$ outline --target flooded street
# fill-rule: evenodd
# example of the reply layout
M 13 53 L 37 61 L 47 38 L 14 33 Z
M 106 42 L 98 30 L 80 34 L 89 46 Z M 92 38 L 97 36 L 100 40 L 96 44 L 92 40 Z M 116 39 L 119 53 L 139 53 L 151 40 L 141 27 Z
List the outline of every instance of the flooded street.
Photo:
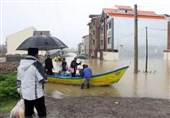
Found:
M 144 73 L 145 69 L 145 60 L 140 59 L 139 62 L 139 67 L 138 65 L 139 72 L 138 74 L 134 74 L 133 59 L 131 60 L 107 61 L 105 61 L 99 60 L 92 59 L 88 60 L 82 60 L 82 64 L 86 63 L 87 64 L 92 68 L 93 72 L 93 73 L 97 73 L 106 72 L 111 70 L 120 68 L 125 66 L 129 66 L 128 70 L 126 72 L 118 83 L 113 84 L 109 86 L 101 87 L 92 87 L 88 90 L 85 86 L 85 89 L 81 90 L 79 86 L 66 85 L 49 83 L 45 85 L 46 94 L 57 98 L 61 98 L 66 96 L 70 96 L 74 97 L 79 96 L 106 96 L 127 97 L 144 97 L 157 98 L 170 99 L 170 62 L 166 61 L 162 59 L 150 59 L 148 63 L 148 73 Z M 61 64 L 57 62 L 54 62 L 55 67 L 55 71 L 58 71 L 58 66 Z M 73 58 L 69 57 L 65 59 L 68 63 L 69 66 L 71 64 L 70 63 Z M 80 59 L 77 61 L 81 61 Z

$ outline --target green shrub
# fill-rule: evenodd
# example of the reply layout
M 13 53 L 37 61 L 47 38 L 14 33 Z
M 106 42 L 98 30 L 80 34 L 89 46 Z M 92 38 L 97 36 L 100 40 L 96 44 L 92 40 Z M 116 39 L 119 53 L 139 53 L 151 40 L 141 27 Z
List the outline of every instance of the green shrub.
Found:
M 10 73 L 6 74 L 0 74 L 0 112 L 4 113 L 8 112 L 6 113 L 10 112 L 13 107 L 14 107 L 18 100 L 19 99 L 18 94 L 16 88 L 16 73 Z
M 11 99 L 15 99 L 18 98 L 18 94 L 16 88 L 16 73 L 9 73 L 11 74 L 6 74 L 2 75 L 1 73 L 0 78 L 0 100 L 2 101 Z
M 0 75 L 0 82 L 5 80 L 7 78 L 1 74 Z

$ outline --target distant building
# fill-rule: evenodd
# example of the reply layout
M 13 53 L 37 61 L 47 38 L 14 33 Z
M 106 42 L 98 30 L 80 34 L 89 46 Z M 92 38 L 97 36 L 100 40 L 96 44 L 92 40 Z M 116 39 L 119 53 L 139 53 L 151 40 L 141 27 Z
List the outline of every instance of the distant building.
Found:
M 15 33 L 8 36 L 7 37 L 6 39 L 7 43 L 7 54 L 5 55 L 13 55 L 20 54 L 18 55 L 27 54 L 27 51 L 24 51 L 16 50 L 19 45 L 26 39 L 29 37 L 33 36 L 34 35 L 51 35 L 50 32 L 51 31 L 37 31 L 36 28 L 32 27 L 28 27 L 30 28 L 27 28 L 21 31 Z M 45 55 L 46 52 L 44 51 L 39 51 L 40 56 L 41 55 Z
M 83 39 L 84 52 L 82 54 L 89 56 L 90 52 L 89 54 L 89 35 L 86 35 L 82 37 Z
M 80 54 L 84 53 L 84 44 L 83 43 L 79 43 L 78 46 L 78 54 Z
M 23 30 L 10 35 L 6 37 L 7 49 L 7 55 L 23 54 L 27 54 L 27 52 L 25 51 L 20 51 L 16 50 L 19 45 L 27 38 L 31 36 L 33 36 L 34 31 L 36 31 L 36 28 L 32 27 L 28 27 L 30 28 L 27 28 Z
M 78 54 L 82 54 L 88 56 L 89 56 L 89 35 L 86 35 L 81 38 L 83 38 L 82 43 L 79 43 L 78 46 Z
M 50 36 L 51 35 L 50 31 L 34 31 L 33 35 L 46 35 Z
M 89 27 L 89 45 L 90 43 L 89 48 L 89 56 L 93 58 L 97 58 L 97 52 L 100 52 L 100 42 L 98 41 L 100 41 L 99 37 L 100 39 L 99 34 L 99 30 L 100 32 L 99 28 L 100 24 L 99 26 L 100 20 L 100 16 L 102 15 L 89 15 L 89 18 L 91 18 L 91 22 L 88 23 Z

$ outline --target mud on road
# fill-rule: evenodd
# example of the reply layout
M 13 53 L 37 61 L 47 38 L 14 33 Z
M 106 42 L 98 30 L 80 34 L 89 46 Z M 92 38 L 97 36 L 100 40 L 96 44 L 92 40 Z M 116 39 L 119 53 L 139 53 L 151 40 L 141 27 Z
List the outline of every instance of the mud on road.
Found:
M 0 73 L 5 73 L 16 72 L 17 70 L 17 68 L 19 64 L 19 62 L 0 62 Z
M 73 97 L 61 99 L 55 99 L 50 97 L 46 97 L 47 115 L 48 113 L 47 118 L 170 118 L 170 100 L 164 99 L 141 98 L 130 98 L 112 97 L 106 96 L 108 97 L 101 97 L 103 96 L 97 97 L 93 97 L 89 96 L 87 97 Z

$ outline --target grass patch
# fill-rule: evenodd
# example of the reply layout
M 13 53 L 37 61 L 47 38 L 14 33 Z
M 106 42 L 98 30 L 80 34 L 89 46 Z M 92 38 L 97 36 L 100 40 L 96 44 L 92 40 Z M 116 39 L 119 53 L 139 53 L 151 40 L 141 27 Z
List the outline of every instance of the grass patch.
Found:
M 9 113 L 16 104 L 17 103 L 19 98 L 17 93 L 16 86 L 16 73 L 3 73 L 5 74 L 0 74 L 0 115 L 5 113 Z
M 18 101 L 19 100 L 10 100 L 6 101 L 0 102 L 0 113 L 9 113 L 16 104 Z

